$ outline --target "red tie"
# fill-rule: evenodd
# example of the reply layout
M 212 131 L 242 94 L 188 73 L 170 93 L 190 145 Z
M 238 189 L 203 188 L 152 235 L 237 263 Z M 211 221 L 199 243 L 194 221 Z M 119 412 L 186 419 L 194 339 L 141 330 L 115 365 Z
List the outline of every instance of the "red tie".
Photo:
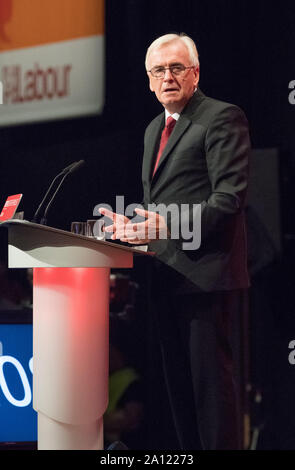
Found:
M 176 123 L 176 121 L 173 117 L 169 116 L 167 119 L 166 124 L 162 132 L 160 144 L 154 168 L 153 175 L 153 177 L 157 169 L 161 156 L 169 138 L 173 130 Z

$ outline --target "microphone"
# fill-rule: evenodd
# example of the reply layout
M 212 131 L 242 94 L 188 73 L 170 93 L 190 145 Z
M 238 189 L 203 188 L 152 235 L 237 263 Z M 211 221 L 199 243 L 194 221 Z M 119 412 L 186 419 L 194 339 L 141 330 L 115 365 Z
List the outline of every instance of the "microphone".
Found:
M 57 179 L 62 176 L 66 174 L 71 170 L 73 166 L 74 166 L 79 162 L 73 162 L 73 163 L 69 165 L 65 168 L 54 178 L 49 187 L 45 195 L 42 199 L 40 204 L 37 209 L 33 217 L 32 222 L 36 223 L 37 222 L 37 218 L 45 201 L 53 186 Z
M 67 167 L 67 171 L 65 173 L 58 186 L 46 207 L 43 217 L 41 219 L 40 224 L 42 225 L 46 225 L 47 223 L 47 215 L 50 208 L 58 192 L 64 181 L 69 174 L 74 172 L 79 169 L 79 168 L 85 164 L 85 160 L 81 160 L 77 162 L 75 162 L 69 167 Z

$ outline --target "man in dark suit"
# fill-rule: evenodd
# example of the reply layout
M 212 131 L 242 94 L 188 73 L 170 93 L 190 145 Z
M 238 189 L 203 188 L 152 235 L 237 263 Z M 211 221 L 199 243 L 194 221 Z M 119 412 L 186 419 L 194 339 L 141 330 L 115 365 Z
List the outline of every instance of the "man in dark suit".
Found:
M 155 321 L 158 327 L 166 382 L 175 425 L 181 449 L 238 449 L 236 404 L 230 336 L 231 319 L 235 311 L 241 291 L 248 287 L 244 214 L 244 206 L 248 175 L 248 159 L 250 147 L 247 121 L 242 111 L 236 106 L 206 97 L 199 89 L 199 63 L 197 50 L 193 41 L 185 35 L 165 35 L 153 42 L 147 52 L 146 65 L 151 90 L 166 110 L 152 121 L 146 131 L 142 174 L 144 193 L 144 209 L 136 209 L 137 214 L 146 218 L 143 222 L 131 224 L 128 218 L 102 209 L 101 213 L 112 218 L 114 223 L 105 230 L 113 232 L 112 238 L 135 244 L 149 243 L 149 248 L 156 253 L 155 270 L 152 277 L 152 295 L 154 303 Z M 151 205 L 178 208 L 177 218 L 175 212 L 150 210 Z M 194 243 L 198 231 L 201 236 L 201 245 Z M 179 233 L 177 238 L 171 234 Z

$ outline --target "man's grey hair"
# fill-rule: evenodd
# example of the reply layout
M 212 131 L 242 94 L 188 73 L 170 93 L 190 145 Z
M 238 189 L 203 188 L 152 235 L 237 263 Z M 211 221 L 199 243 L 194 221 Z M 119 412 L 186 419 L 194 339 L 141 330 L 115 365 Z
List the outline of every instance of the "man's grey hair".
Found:
M 181 40 L 186 46 L 188 50 L 192 66 L 199 66 L 199 57 L 198 53 L 197 48 L 194 41 L 188 36 L 184 32 L 179 34 L 167 34 L 162 36 L 158 38 L 154 41 L 152 43 L 147 50 L 146 56 L 145 63 L 146 70 L 148 70 L 148 66 L 149 56 L 152 51 L 159 48 L 164 44 L 172 42 L 176 40 Z

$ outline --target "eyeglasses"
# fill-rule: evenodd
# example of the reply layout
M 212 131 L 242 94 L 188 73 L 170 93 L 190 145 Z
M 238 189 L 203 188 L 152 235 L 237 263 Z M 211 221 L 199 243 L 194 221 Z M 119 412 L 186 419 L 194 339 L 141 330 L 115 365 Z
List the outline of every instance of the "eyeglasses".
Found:
M 185 70 L 195 68 L 195 66 L 191 66 L 185 67 L 185 66 L 181 64 L 176 64 L 178 65 L 173 65 L 169 67 L 164 67 L 158 66 L 154 67 L 150 70 L 148 70 L 154 78 L 159 79 L 165 78 L 164 77 L 167 69 L 170 71 L 172 75 L 176 76 L 180 76 L 184 74 Z

